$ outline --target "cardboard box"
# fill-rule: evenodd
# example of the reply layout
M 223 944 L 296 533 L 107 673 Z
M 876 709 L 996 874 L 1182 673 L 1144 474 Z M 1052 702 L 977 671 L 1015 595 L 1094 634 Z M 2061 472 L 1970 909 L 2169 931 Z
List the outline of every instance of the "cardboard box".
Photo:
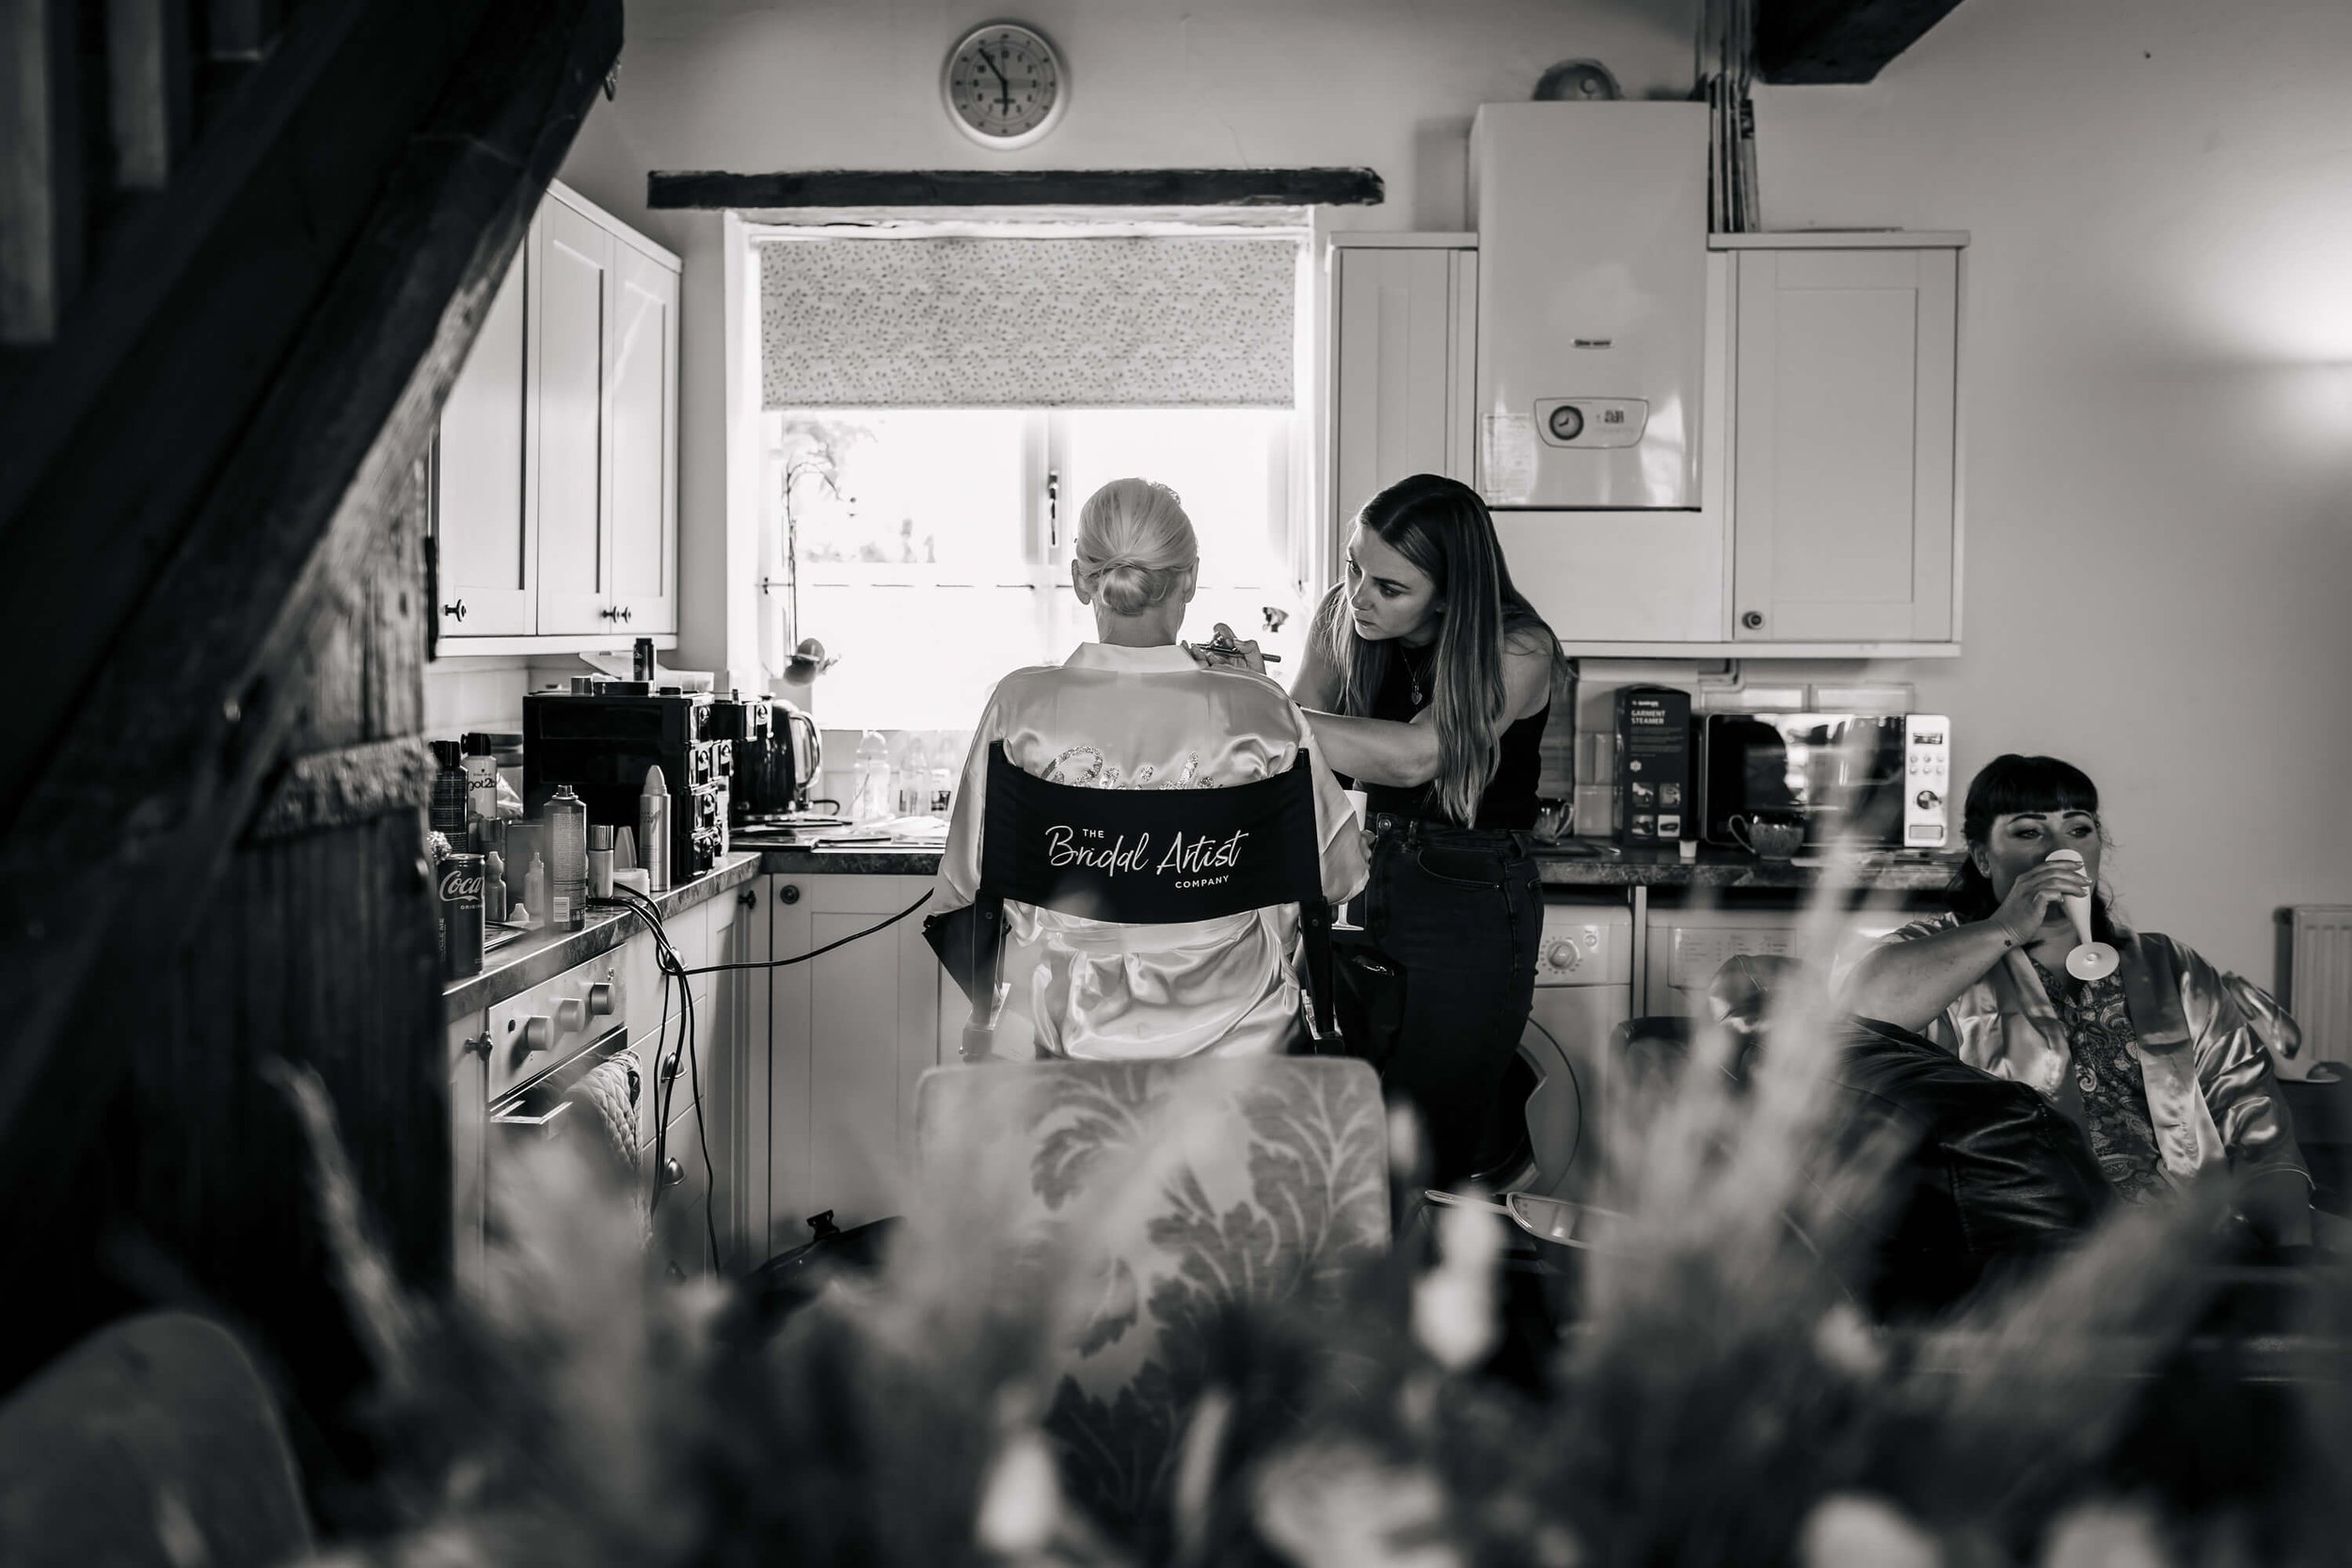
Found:
M 1640 686 L 1619 689 L 1615 694 L 1617 772 L 1620 803 L 1619 842 L 1629 844 L 1669 844 L 1695 835 L 1691 694 L 1666 687 Z

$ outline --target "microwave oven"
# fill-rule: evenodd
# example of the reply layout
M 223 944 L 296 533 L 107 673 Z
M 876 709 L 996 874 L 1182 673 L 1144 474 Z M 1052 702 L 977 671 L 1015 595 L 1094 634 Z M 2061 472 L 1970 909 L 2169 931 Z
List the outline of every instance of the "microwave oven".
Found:
M 1731 821 L 1759 815 L 1802 822 L 1806 849 L 1825 848 L 1841 841 L 1867 849 L 1945 850 L 1951 842 L 1947 799 L 1949 791 L 1950 725 L 1944 716 L 1922 714 L 1873 715 L 1840 713 L 1737 712 L 1706 714 L 1698 722 L 1700 836 L 1710 844 L 1739 847 Z

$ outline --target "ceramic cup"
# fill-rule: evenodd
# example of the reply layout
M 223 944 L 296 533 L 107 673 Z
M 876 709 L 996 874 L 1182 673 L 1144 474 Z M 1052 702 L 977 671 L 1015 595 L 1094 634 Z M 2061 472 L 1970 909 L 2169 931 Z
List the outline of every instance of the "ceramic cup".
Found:
M 1791 859 L 1802 847 L 1804 835 L 1803 822 L 1793 817 L 1758 813 L 1729 817 L 1726 825 L 1733 837 L 1760 860 L 1782 861 Z

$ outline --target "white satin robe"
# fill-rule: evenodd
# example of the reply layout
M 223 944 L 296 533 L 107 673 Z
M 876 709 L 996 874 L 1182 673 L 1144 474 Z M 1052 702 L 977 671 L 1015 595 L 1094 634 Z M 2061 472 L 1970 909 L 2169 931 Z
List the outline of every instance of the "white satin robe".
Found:
M 977 725 L 956 801 L 933 906 L 946 911 L 971 904 L 977 886 L 989 749 L 1001 740 L 1012 764 L 1052 783 L 1108 788 L 1203 788 L 1247 784 L 1288 770 L 1302 744 L 1308 746 L 1314 788 L 1324 891 L 1335 903 L 1355 895 L 1366 879 L 1366 858 L 1352 808 L 1311 740 L 1305 717 L 1276 682 L 1246 671 L 1201 669 L 1183 648 L 1084 643 L 1060 666 L 1019 670 L 1000 681 Z M 1142 927 L 1099 922 L 1009 901 L 1003 975 L 1012 990 L 1000 1032 L 999 1054 L 1021 1054 L 1012 1039 L 1025 1012 L 1040 1050 L 1057 1056 L 1118 1060 L 1277 1053 L 1288 1048 L 1299 1023 L 1302 999 L 1295 907 L 1285 906 L 1191 923 Z

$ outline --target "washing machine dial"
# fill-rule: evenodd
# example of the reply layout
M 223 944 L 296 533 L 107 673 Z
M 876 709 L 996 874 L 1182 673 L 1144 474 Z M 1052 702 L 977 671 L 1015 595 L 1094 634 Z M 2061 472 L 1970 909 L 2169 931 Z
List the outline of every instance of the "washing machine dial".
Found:
M 1546 967 L 1559 972 L 1573 972 L 1581 966 L 1584 955 L 1572 938 L 1562 938 L 1549 943 L 1545 956 Z

